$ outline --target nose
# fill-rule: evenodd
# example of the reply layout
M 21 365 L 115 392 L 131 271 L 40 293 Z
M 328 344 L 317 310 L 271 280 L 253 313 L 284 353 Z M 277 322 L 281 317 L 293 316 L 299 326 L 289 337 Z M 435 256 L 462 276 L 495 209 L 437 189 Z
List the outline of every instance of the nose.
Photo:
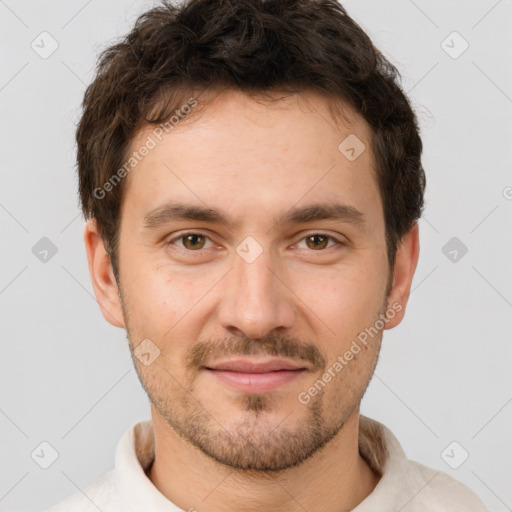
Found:
M 244 335 L 254 339 L 258 339 L 270 334 L 274 330 L 280 331 L 291 328 L 295 321 L 296 310 L 293 299 L 294 295 L 278 270 L 279 266 L 276 258 L 268 251 L 264 251 L 255 261 L 248 262 L 237 254 L 234 255 L 233 269 L 228 275 L 222 295 L 218 318 L 222 327 L 236 335 Z

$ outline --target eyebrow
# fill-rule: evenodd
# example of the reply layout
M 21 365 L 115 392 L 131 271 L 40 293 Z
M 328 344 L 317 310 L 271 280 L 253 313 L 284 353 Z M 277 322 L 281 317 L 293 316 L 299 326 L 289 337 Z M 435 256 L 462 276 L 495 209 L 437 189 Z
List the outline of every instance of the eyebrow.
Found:
M 144 217 L 144 228 L 153 229 L 174 221 L 181 221 L 185 220 L 206 222 L 225 225 L 230 229 L 238 227 L 240 223 L 229 219 L 226 214 L 218 210 L 202 206 L 183 203 L 170 202 L 162 205 L 147 213 Z M 325 203 L 316 203 L 300 207 L 295 207 L 280 215 L 275 221 L 274 226 L 277 224 L 290 225 L 310 222 L 320 220 L 333 220 L 340 221 L 355 225 L 363 225 L 366 221 L 366 217 L 362 212 L 353 206 L 340 203 L 329 202 Z

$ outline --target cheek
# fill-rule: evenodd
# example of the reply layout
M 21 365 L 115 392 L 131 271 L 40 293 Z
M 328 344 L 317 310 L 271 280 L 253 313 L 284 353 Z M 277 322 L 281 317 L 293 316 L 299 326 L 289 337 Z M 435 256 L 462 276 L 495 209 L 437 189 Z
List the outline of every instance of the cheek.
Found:
M 297 294 L 306 306 L 302 312 L 314 321 L 318 343 L 321 343 L 329 361 L 333 362 L 348 351 L 353 351 L 347 357 L 355 357 L 348 367 L 343 369 L 343 376 L 358 381 L 357 373 L 370 367 L 379 346 L 380 333 L 376 332 L 374 328 L 385 305 L 385 284 L 387 276 L 383 276 L 374 261 L 374 265 L 340 268 L 336 271 L 314 276 L 310 274 L 307 279 L 302 279 Z M 343 378 L 335 380 L 343 381 Z
M 333 324 L 333 330 L 338 331 L 334 326 L 344 326 L 341 332 L 345 331 L 350 325 L 359 325 L 369 319 L 380 310 L 384 300 L 386 277 L 376 265 L 347 265 L 332 269 L 327 272 L 318 272 L 305 274 L 298 279 L 294 279 L 296 293 L 307 307 L 311 308 L 318 316 L 328 324 Z
M 198 314 L 206 303 L 208 292 L 218 279 L 208 278 L 203 279 L 199 273 L 193 275 L 167 268 L 151 269 L 135 278 L 130 282 L 130 312 L 133 324 L 148 337 L 159 341 L 164 350 L 172 339 L 177 337 L 188 338 L 196 334 L 196 329 L 200 327 L 199 322 L 194 321 L 194 314 Z
M 153 263 L 154 256 L 141 254 L 141 257 L 134 263 L 133 268 L 138 270 L 131 277 L 130 284 L 134 301 L 138 304 L 139 311 L 143 311 L 151 316 L 160 317 L 167 314 L 172 310 L 178 311 L 179 305 L 183 300 L 183 295 L 186 295 L 191 286 L 190 279 L 186 282 L 180 273 L 161 263 Z

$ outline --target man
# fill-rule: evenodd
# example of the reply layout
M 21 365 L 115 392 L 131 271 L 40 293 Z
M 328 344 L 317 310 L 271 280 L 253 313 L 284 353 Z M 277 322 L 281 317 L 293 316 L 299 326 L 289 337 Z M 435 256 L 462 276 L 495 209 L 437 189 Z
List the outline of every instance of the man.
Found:
M 51 510 L 56 511 L 300 511 L 484 511 L 484 506 L 470 490 L 447 475 L 407 459 L 397 440 L 384 425 L 359 415 L 360 404 L 377 362 L 383 331 L 397 326 L 403 318 L 419 254 L 418 221 L 422 213 L 425 178 L 421 163 L 422 144 L 411 106 L 397 83 L 397 72 L 338 3 L 332 0 L 193 0 L 179 6 L 165 4 L 142 15 L 128 37 L 102 54 L 95 80 L 85 93 L 83 115 L 77 131 L 80 195 L 87 224 L 84 236 L 94 291 L 107 322 L 126 330 L 135 367 L 151 403 L 151 420 L 130 427 L 118 445 L 115 469 Z

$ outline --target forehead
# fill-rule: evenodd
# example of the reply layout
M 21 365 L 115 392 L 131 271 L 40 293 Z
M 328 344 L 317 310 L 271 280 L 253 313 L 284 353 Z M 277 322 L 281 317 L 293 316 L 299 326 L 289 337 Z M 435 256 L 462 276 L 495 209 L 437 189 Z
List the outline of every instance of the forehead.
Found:
M 342 202 L 364 211 L 370 216 L 378 216 L 382 210 L 371 146 L 371 131 L 364 119 L 341 103 L 343 118 L 333 118 L 330 109 L 333 101 L 314 91 L 288 96 L 276 94 L 272 100 L 251 97 L 239 91 L 230 90 L 216 95 L 203 107 L 199 97 L 199 107 L 165 133 L 155 132 L 156 126 L 146 126 L 132 142 L 130 152 L 136 151 L 151 139 L 154 145 L 129 174 L 124 192 L 122 213 L 146 215 L 149 210 L 170 201 L 199 204 L 233 213 L 234 217 L 253 214 L 260 220 L 268 213 L 273 215 L 298 204 L 326 200 Z

